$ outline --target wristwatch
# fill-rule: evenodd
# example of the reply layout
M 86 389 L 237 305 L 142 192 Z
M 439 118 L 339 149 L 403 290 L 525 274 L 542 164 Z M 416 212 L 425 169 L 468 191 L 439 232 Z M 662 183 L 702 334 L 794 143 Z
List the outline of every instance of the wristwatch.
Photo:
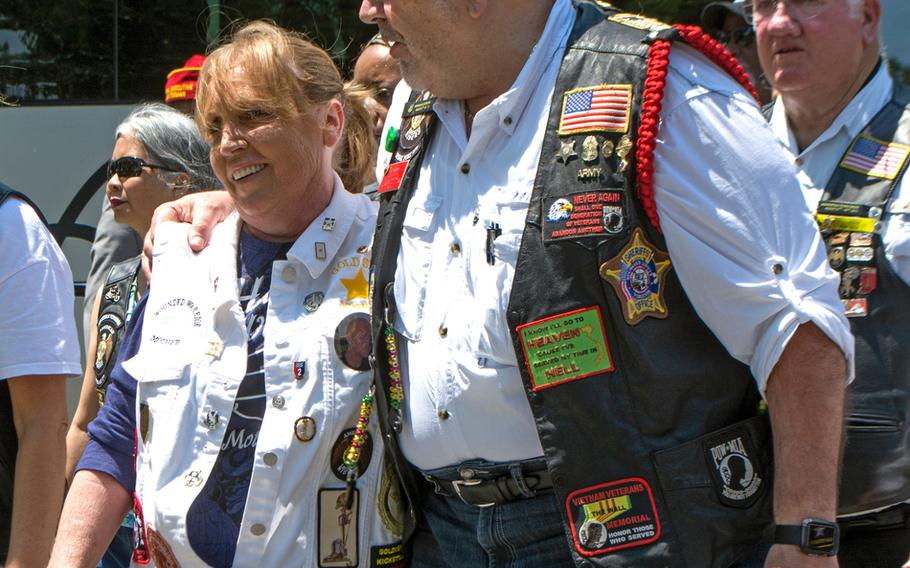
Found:
M 798 545 L 805 554 L 821 556 L 834 556 L 838 553 L 840 533 L 838 525 L 834 522 L 813 518 L 805 518 L 800 525 L 776 525 L 774 539 L 775 544 L 787 544 Z

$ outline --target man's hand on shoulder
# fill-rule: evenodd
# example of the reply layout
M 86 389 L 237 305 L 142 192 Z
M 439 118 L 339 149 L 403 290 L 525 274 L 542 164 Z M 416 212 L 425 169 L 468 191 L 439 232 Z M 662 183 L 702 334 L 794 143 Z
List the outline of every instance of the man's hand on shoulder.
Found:
M 158 207 L 153 216 L 150 228 L 145 238 L 142 256 L 143 269 L 147 278 L 151 280 L 153 246 L 155 229 L 158 224 L 165 222 L 174 222 L 191 223 L 192 226 L 188 232 L 188 242 L 191 249 L 195 252 L 199 252 L 207 246 L 215 225 L 227 218 L 234 209 L 234 204 L 232 199 L 226 191 L 211 191 L 187 195 L 177 200 L 165 203 Z

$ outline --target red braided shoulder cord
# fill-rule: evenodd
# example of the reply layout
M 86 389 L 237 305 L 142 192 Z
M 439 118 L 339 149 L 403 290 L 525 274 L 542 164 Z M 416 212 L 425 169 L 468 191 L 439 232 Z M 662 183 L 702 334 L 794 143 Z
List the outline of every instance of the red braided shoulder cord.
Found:
M 670 42 L 666 40 L 657 40 L 650 46 L 648 54 L 648 66 L 642 98 L 642 106 L 636 153 L 637 162 L 638 192 L 645 213 L 653 226 L 662 233 L 654 197 L 653 166 L 653 156 L 659 124 L 662 101 L 669 61 Z M 675 25 L 682 39 L 732 76 L 758 101 L 759 97 L 752 85 L 744 69 L 730 52 L 696 26 Z

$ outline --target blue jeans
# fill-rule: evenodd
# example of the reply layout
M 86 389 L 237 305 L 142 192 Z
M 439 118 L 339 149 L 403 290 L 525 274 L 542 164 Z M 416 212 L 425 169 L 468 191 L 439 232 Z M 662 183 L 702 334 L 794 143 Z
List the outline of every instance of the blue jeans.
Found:
M 534 568 L 574 567 L 556 498 L 552 491 L 543 492 L 536 497 L 484 508 L 468 505 L 456 497 L 446 497 L 436 494 L 427 483 L 422 495 L 422 515 L 413 539 L 412 568 L 479 568 L 483 567 Z
M 104 555 L 99 563 L 97 568 L 125 568 L 129 567 L 131 561 L 133 548 L 133 528 L 121 526 L 118 530 Z

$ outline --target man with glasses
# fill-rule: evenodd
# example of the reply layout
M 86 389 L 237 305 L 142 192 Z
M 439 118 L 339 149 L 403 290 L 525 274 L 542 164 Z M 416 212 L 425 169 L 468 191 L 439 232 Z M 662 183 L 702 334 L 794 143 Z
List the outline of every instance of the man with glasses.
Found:
M 762 67 L 780 94 L 770 113 L 770 126 L 782 145 L 794 154 L 806 200 L 814 211 L 826 242 L 830 264 L 841 276 L 840 294 L 856 340 L 856 380 L 852 388 L 838 515 L 842 531 L 841 566 L 891 567 L 904 565 L 910 555 L 910 364 L 907 348 L 910 337 L 910 182 L 906 172 L 910 150 L 910 90 L 892 80 L 880 49 L 879 24 L 882 14 L 881 0 L 819 0 L 785 1 L 758 0 L 746 3 L 746 12 L 754 21 Z
M 752 83 L 759 95 L 761 104 L 770 103 L 772 96 L 770 85 L 761 70 L 756 46 L 754 29 L 746 22 L 741 0 L 733 2 L 725 1 L 713 2 L 705 6 L 701 13 L 700 18 L 701 25 L 705 32 L 724 45 L 727 50 L 731 52 L 744 67 Z

